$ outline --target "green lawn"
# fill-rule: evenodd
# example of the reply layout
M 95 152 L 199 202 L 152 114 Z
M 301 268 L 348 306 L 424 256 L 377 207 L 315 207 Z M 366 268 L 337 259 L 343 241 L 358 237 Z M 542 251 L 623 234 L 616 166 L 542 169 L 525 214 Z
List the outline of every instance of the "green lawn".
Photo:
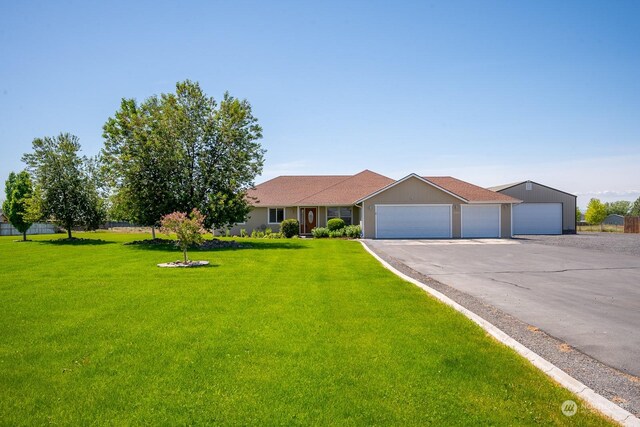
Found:
M 178 249 L 122 245 L 126 241 L 148 237 L 141 235 L 78 233 L 81 237 L 104 240 L 93 244 L 56 244 L 46 241 L 53 236 L 32 237 L 35 241 L 15 244 L 14 237 L 0 237 L 0 424 L 315 424 L 384 425 L 449 424 L 559 424 L 602 425 L 608 422 L 583 407 L 570 419 L 561 414 L 560 404 L 573 397 L 512 351 L 496 343 L 471 321 L 381 267 L 357 242 L 337 240 L 250 240 L 252 249 L 191 251 L 191 258 L 210 260 L 213 266 L 199 269 L 159 269 L 154 264 L 181 258 Z

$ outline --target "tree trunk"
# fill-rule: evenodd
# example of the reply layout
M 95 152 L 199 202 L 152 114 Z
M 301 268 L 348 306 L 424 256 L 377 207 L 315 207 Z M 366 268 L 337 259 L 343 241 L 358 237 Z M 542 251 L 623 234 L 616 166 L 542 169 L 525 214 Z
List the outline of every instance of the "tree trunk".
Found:
M 188 263 L 187 250 L 188 249 L 184 249 L 183 251 L 184 261 L 185 264 Z
M 155 230 L 155 226 L 152 226 L 151 229 L 152 235 L 152 239 L 154 239 L 154 241 L 156 237 Z
M 28 240 L 26 238 L 26 231 L 24 231 L 23 234 L 23 241 L 24 241 Z
M 71 226 L 67 226 L 67 229 L 68 239 L 71 239 L 72 237 L 72 233 Z

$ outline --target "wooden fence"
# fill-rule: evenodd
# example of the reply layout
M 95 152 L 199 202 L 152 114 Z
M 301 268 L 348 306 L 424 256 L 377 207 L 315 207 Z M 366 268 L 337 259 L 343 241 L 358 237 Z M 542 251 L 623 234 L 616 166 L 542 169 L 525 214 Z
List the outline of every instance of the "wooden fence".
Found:
M 640 233 L 640 217 L 625 216 L 624 221 L 624 233 Z

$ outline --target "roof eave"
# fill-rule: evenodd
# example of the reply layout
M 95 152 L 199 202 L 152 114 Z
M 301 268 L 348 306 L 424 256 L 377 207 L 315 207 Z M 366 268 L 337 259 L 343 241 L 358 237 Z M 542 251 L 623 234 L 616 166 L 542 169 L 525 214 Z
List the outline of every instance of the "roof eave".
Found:
M 380 189 L 375 191 L 368 195 L 356 201 L 355 204 L 358 204 L 363 202 L 378 194 L 379 194 L 403 182 L 412 177 L 416 178 L 423 182 L 436 188 L 466 203 L 470 203 L 466 199 L 424 178 L 414 173 L 408 175 L 396 181 L 395 181 Z
M 505 200 L 485 201 L 470 201 L 467 203 L 472 204 L 519 204 L 523 202 L 522 200 L 514 199 L 512 200 Z

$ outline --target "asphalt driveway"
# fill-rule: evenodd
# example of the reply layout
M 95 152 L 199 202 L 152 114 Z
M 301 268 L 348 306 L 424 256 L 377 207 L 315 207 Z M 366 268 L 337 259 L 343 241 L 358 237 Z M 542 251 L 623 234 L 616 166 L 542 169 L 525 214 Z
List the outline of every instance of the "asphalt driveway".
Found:
M 467 293 L 527 323 L 540 329 L 605 364 L 635 376 L 640 376 L 640 262 L 640 256 L 564 245 L 551 245 L 533 240 L 497 240 L 368 240 L 367 244 L 376 251 L 382 251 L 421 273 L 454 288 Z

